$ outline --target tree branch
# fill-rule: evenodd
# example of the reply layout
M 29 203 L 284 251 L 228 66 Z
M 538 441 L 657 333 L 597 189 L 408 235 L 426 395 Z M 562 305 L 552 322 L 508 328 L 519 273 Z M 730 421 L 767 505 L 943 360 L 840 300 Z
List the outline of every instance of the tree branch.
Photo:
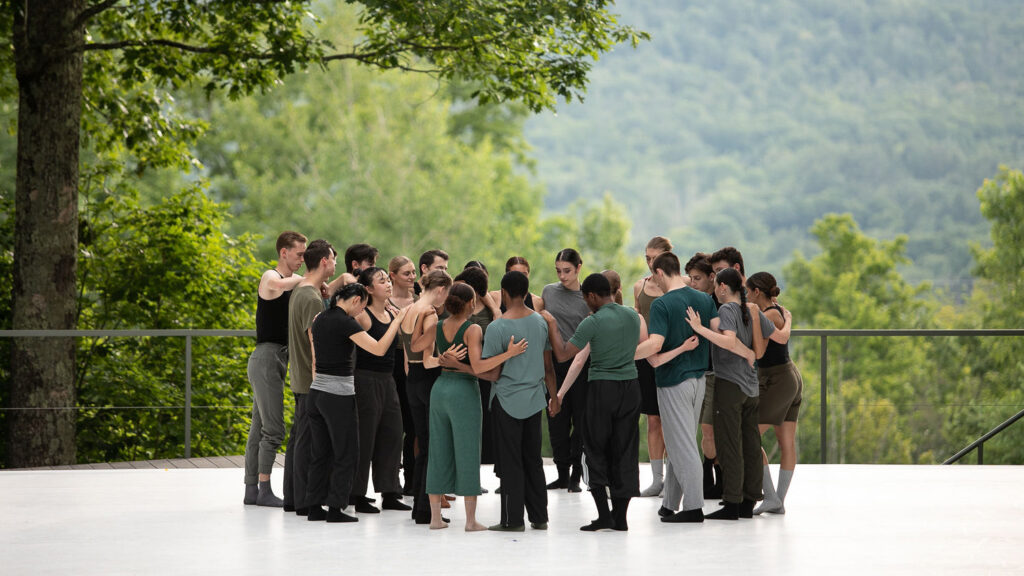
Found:
M 90 19 L 112 7 L 122 0 L 104 0 L 84 10 L 76 18 L 71 29 L 77 29 L 85 25 Z

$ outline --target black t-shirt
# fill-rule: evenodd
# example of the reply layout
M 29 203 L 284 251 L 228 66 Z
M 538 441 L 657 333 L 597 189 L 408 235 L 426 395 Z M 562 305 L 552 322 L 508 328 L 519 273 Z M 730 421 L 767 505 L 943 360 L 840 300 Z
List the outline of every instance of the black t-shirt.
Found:
M 350 338 L 353 334 L 364 331 L 359 323 L 342 309 L 337 307 L 333 307 L 317 316 L 312 325 L 313 347 L 315 358 L 315 369 L 317 373 L 338 376 L 352 376 L 354 370 L 356 345 Z

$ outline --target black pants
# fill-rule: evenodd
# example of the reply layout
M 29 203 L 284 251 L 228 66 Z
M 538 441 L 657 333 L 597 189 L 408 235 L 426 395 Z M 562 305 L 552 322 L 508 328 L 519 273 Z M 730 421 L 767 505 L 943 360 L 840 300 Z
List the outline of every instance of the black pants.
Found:
M 592 488 L 596 486 L 608 486 L 612 498 L 639 497 L 638 429 L 641 401 L 641 395 L 638 379 L 622 381 L 614 380 L 596 380 L 589 382 L 583 428 L 584 460 L 588 483 Z
M 763 472 L 761 452 L 761 440 L 758 427 L 759 413 L 759 397 L 749 397 L 733 382 L 723 379 L 720 374 L 716 374 L 714 397 L 714 421 L 715 443 L 724 478 L 723 499 L 728 502 L 738 503 L 743 499 L 757 501 L 762 499 L 762 486 Z
M 482 411 L 481 442 L 481 464 L 496 464 L 496 457 L 494 453 L 495 447 L 495 443 L 493 431 L 493 420 L 491 412 L 488 408 L 491 390 L 493 383 L 485 380 L 479 380 Z
M 501 524 L 505 526 L 524 526 L 524 506 L 531 523 L 543 523 L 548 521 L 547 504 L 547 493 L 541 453 L 541 411 L 525 419 L 515 418 L 507 414 L 496 397 L 491 407 L 496 459 L 501 468 Z
M 407 378 L 404 363 L 404 349 L 399 345 L 395 351 L 395 365 L 393 373 L 402 417 L 403 432 L 402 463 L 403 477 L 402 482 L 403 486 L 410 486 L 413 481 L 415 464 L 415 439 L 414 426 L 408 400 L 406 388 Z
M 415 496 L 413 510 L 413 516 L 429 516 L 430 512 L 429 502 L 426 493 L 426 474 L 428 461 L 429 433 L 429 414 L 430 394 L 434 382 L 440 374 L 441 368 L 426 370 L 421 363 L 410 363 L 406 389 L 419 453 L 415 460 L 415 471 L 413 481 L 415 488 Z
M 295 407 L 292 425 L 286 448 L 283 493 L 284 506 L 293 506 L 297 508 L 306 508 L 305 497 L 307 491 L 308 463 L 311 446 L 308 429 L 307 404 L 308 394 L 292 393 L 295 400 Z
M 572 387 L 563 399 L 560 412 L 554 417 L 548 416 L 549 439 L 552 448 L 553 460 L 559 472 L 560 477 L 568 472 L 571 466 L 575 466 L 577 470 L 581 470 L 582 442 L 582 423 L 586 401 L 588 384 L 586 376 L 590 367 L 589 359 Z M 561 363 L 555 363 L 554 367 L 557 381 L 557 388 L 561 387 L 572 361 Z
M 400 407 L 392 373 L 355 369 L 355 383 L 359 436 L 359 457 L 353 493 L 358 496 L 364 496 L 367 490 L 372 462 L 374 492 L 399 494 L 401 490 L 398 478 L 401 455 L 403 433 Z
M 359 457 L 358 428 L 355 396 L 343 396 L 311 389 L 307 401 L 307 416 L 309 423 L 309 435 L 311 439 L 311 452 L 305 506 L 326 506 L 339 509 L 347 506 Z

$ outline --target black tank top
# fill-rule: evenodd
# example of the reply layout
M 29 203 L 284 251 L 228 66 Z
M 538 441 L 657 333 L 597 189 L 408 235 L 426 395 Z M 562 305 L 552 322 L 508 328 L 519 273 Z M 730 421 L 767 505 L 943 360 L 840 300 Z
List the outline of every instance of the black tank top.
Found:
M 394 366 L 394 346 L 389 346 L 387 351 L 384 356 L 378 356 L 357 347 L 356 358 L 356 368 L 362 370 L 368 370 L 376 372 L 392 373 Z M 390 312 L 386 312 L 390 320 L 386 323 L 381 321 L 368 309 L 366 311 L 371 320 L 371 327 L 366 331 L 370 336 L 379 341 L 387 332 L 391 322 L 394 322 Z
M 769 367 L 787 364 L 790 360 L 788 349 L 788 344 L 782 344 L 769 340 L 764 354 L 757 362 L 758 367 Z M 776 309 L 782 315 L 782 308 L 777 306 L 770 306 L 767 310 Z
M 258 295 L 256 319 L 257 343 L 271 342 L 284 346 L 288 346 L 288 310 L 291 291 L 285 291 L 277 298 L 267 301 Z

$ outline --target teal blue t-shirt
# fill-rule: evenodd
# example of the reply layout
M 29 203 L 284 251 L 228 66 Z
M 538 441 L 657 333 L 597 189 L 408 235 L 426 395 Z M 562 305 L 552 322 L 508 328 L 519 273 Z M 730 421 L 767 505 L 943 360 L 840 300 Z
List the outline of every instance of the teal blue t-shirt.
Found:
M 649 333 L 663 336 L 665 340 L 660 352 L 668 351 L 678 347 L 694 333 L 686 319 L 687 308 L 692 307 L 700 316 L 702 326 L 709 327 L 710 319 L 718 317 L 718 312 L 711 297 L 707 294 L 686 286 L 669 292 L 655 300 L 651 307 Z M 701 337 L 697 348 L 681 354 L 671 361 L 655 369 L 656 383 L 657 387 L 668 387 L 677 385 L 685 380 L 702 376 L 709 368 L 710 341 Z
M 527 350 L 522 354 L 506 361 L 502 366 L 501 375 L 492 387 L 488 406 L 496 396 L 503 410 L 514 418 L 523 419 L 531 417 L 546 406 L 545 394 L 546 390 L 544 378 L 545 374 L 544 357 L 545 351 L 550 349 L 547 323 L 540 314 L 535 312 L 523 318 L 515 319 L 501 318 L 490 323 L 486 332 L 481 357 L 487 358 L 499 355 L 507 350 L 510 337 L 514 337 L 516 342 L 524 338 L 528 341 Z
M 638 378 L 634 356 L 639 340 L 640 321 L 638 313 L 633 309 L 612 302 L 601 307 L 598 311 L 584 319 L 577 328 L 569 343 L 581 349 L 590 343 L 590 366 L 588 378 L 590 381 L 603 380 L 630 380 Z

